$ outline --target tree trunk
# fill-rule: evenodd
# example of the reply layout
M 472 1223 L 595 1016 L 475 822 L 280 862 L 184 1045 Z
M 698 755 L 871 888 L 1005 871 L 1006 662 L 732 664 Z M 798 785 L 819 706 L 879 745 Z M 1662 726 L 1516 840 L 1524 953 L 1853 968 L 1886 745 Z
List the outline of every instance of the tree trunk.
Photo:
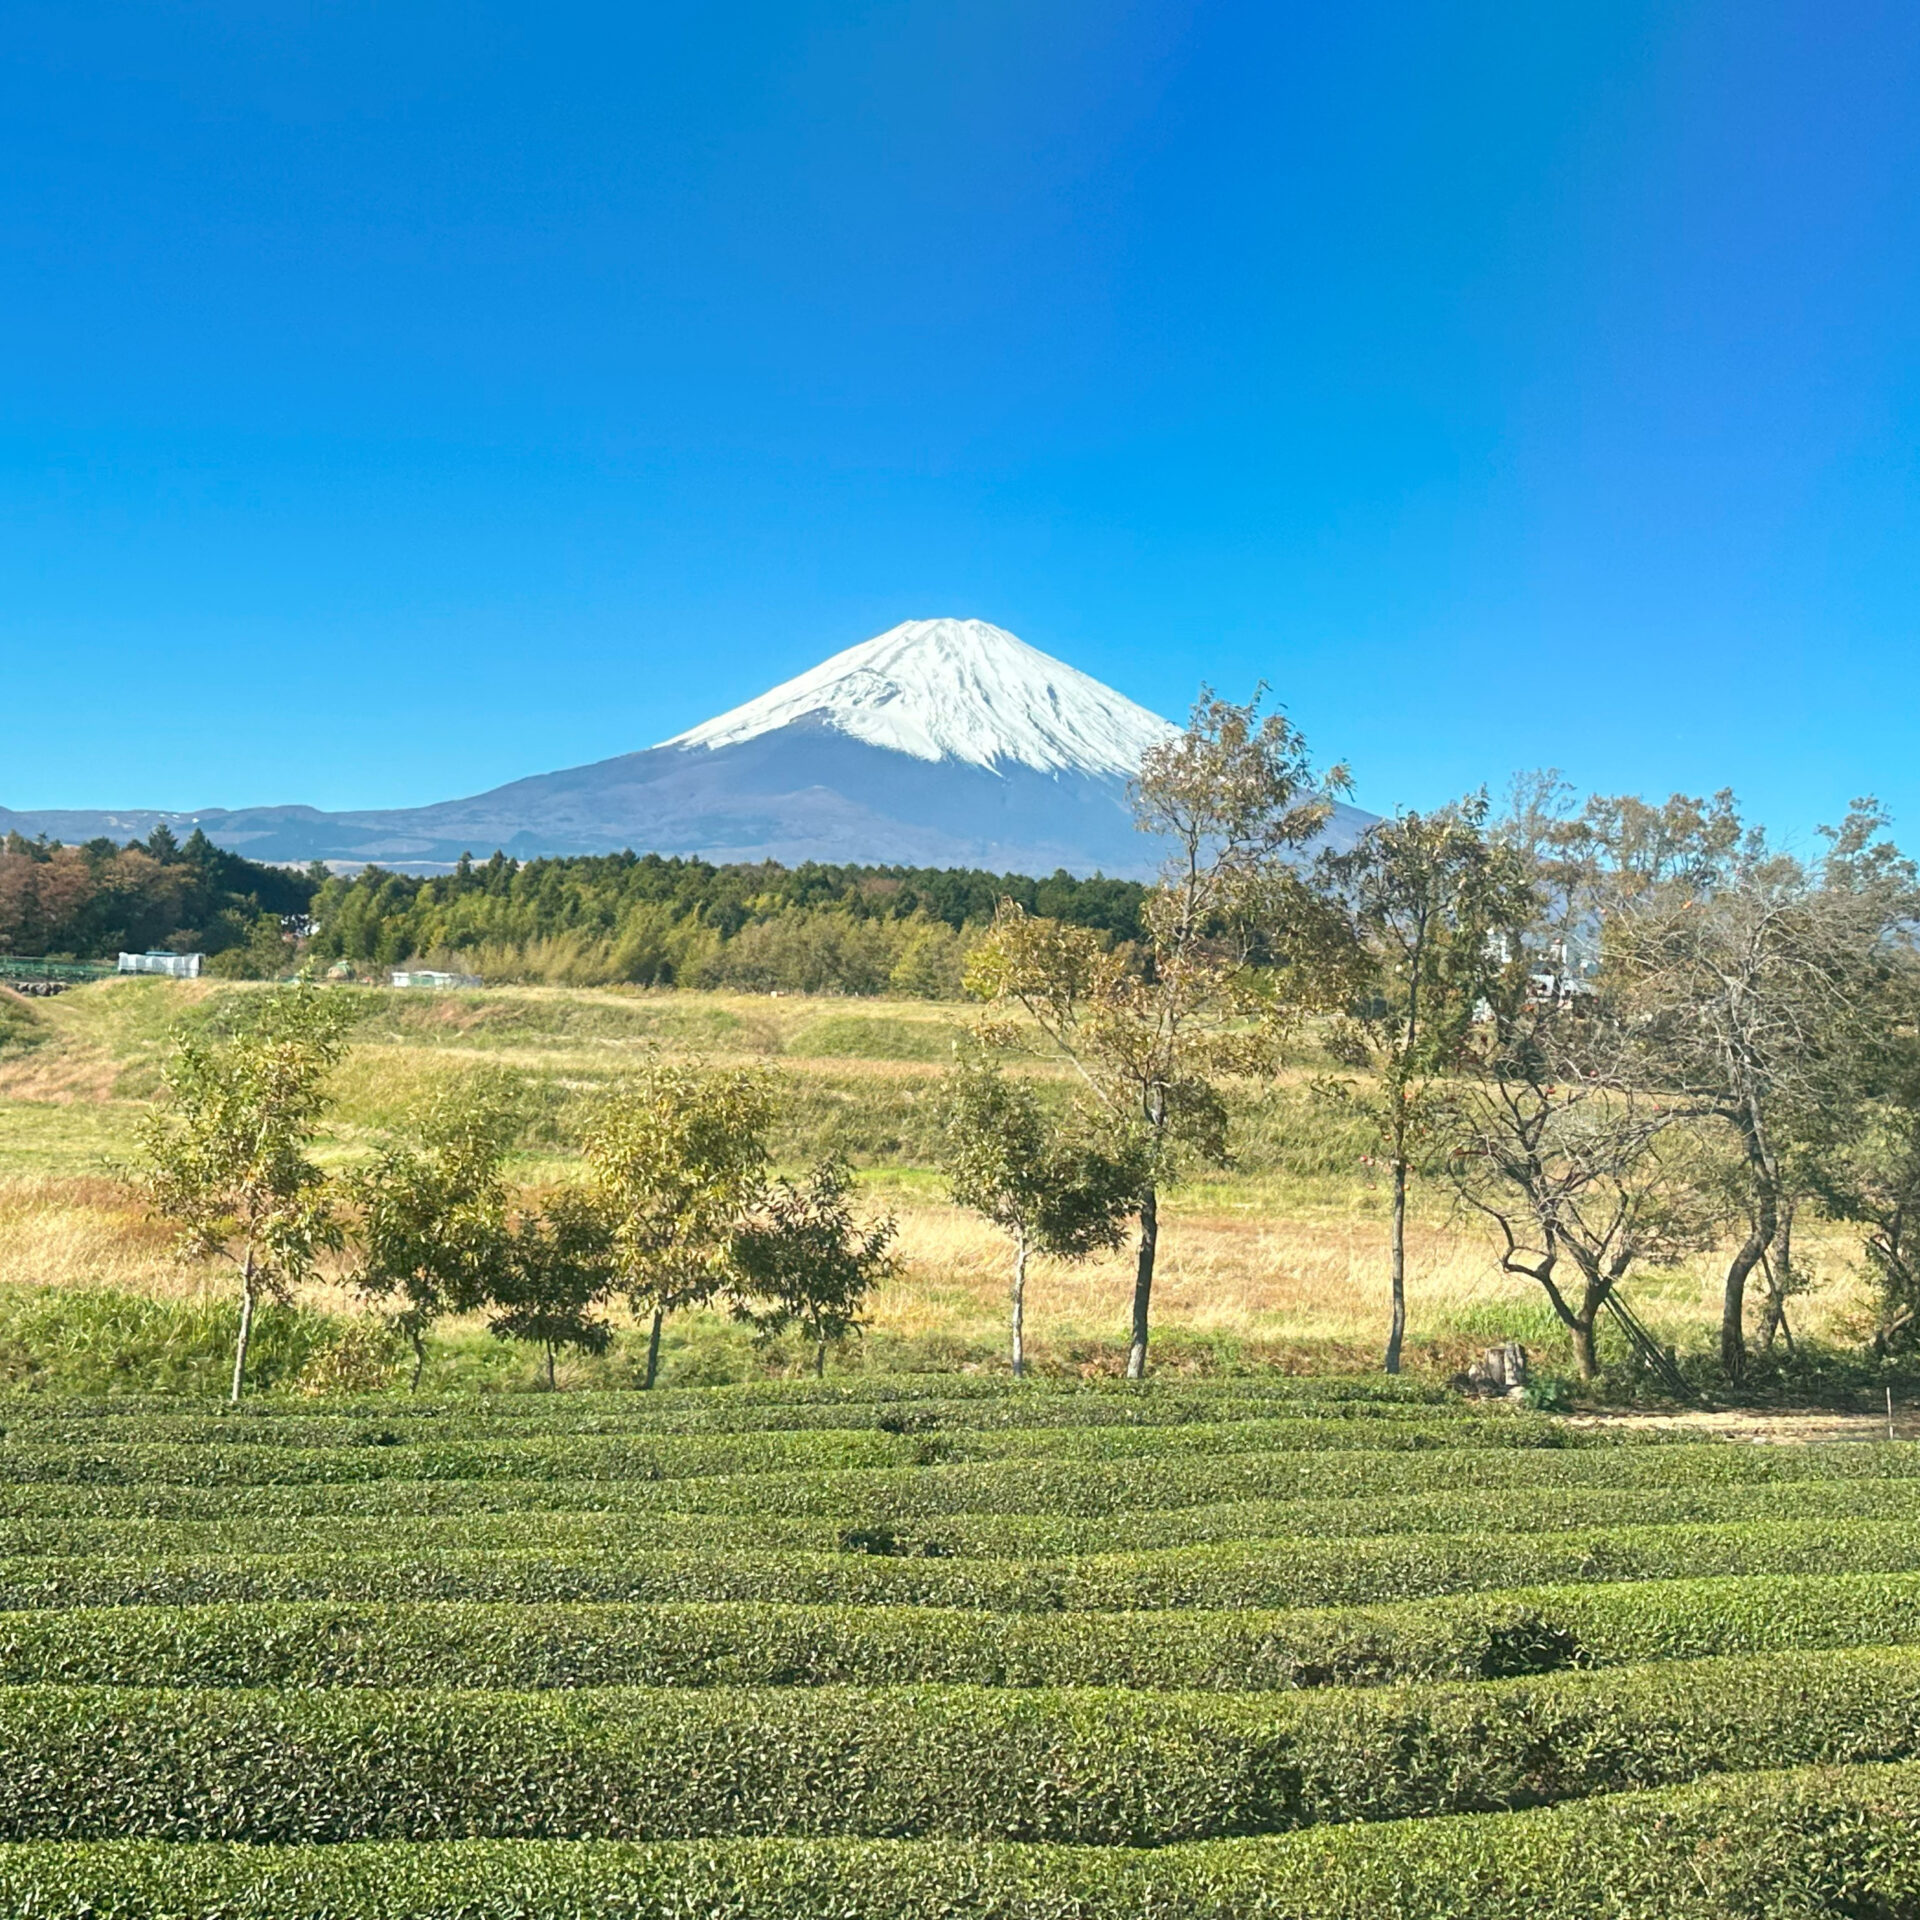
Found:
M 1728 1380 L 1737 1381 L 1744 1376 L 1747 1358 L 1744 1330 L 1744 1299 L 1747 1280 L 1774 1237 L 1776 1224 L 1771 1194 L 1763 1195 L 1757 1225 L 1733 1258 L 1726 1275 L 1721 1332 L 1721 1361 Z
M 250 1340 L 255 1301 L 255 1278 L 253 1257 L 250 1249 L 243 1266 L 241 1308 L 230 1394 L 230 1404 L 238 1404 L 241 1399 L 244 1375 Z
M 1585 1315 L 1571 1324 L 1571 1335 L 1577 1369 L 1582 1380 L 1593 1380 L 1598 1372 L 1595 1312 L 1590 1307 Z
M 1391 1296 L 1390 1331 L 1384 1359 L 1384 1372 L 1396 1376 L 1400 1370 L 1406 1316 L 1405 1293 L 1405 1236 L 1407 1165 L 1405 1156 L 1396 1156 L 1393 1162 L 1393 1178 L 1390 1264 Z
M 1767 1301 L 1761 1336 L 1762 1348 L 1770 1353 L 1778 1336 L 1784 1335 L 1789 1355 L 1794 1351 L 1793 1335 L 1787 1321 L 1787 1302 L 1793 1287 L 1792 1235 L 1795 1209 L 1791 1203 L 1782 1212 L 1773 1247 L 1759 1263 L 1767 1284 Z
M 652 1319 L 644 1384 L 644 1390 L 652 1390 L 656 1380 L 664 1310 L 655 1309 Z
M 1140 1232 L 1132 1313 L 1132 1338 L 1126 1373 L 1128 1379 L 1144 1378 L 1149 1334 L 1150 1306 L 1157 1246 L 1157 1190 L 1149 1186 L 1142 1195 L 1139 1207 Z
M 1753 1231 L 1736 1253 L 1728 1269 L 1724 1289 L 1721 1334 L 1721 1360 L 1724 1373 L 1731 1382 L 1743 1378 L 1748 1358 L 1744 1332 L 1744 1305 L 1746 1284 L 1753 1270 L 1773 1242 L 1779 1229 L 1777 1169 L 1758 1120 L 1750 1109 L 1743 1109 L 1736 1117 L 1748 1169 L 1754 1181 L 1757 1201 Z
M 1017 1232 L 1015 1238 L 1015 1258 L 1010 1292 L 1011 1306 L 1011 1367 L 1014 1378 L 1022 1378 L 1024 1374 L 1024 1292 L 1028 1254 L 1027 1238 L 1024 1232 Z
M 824 1378 L 828 1342 L 824 1336 L 819 1339 L 816 1347 L 814 1367 L 816 1378 Z
M 547 1375 L 550 1391 L 557 1391 L 556 1358 L 556 1347 L 549 1341 L 546 1345 Z
M 410 1392 L 417 1393 L 422 1379 L 425 1357 L 423 1336 L 419 1328 L 412 1328 L 409 1335 L 414 1354 L 414 1364 L 411 1377 Z

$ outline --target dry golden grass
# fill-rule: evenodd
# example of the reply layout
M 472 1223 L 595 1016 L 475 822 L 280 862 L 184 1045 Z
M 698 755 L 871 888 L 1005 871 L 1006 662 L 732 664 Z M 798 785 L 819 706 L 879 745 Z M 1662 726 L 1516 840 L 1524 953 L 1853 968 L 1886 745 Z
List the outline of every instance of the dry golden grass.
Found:
M 1302 1219 L 1181 1209 L 1164 1210 L 1154 1293 L 1154 1323 L 1163 1331 L 1228 1338 L 1273 1351 L 1312 1351 L 1330 1362 L 1372 1363 L 1384 1339 L 1390 1304 L 1387 1223 L 1370 1214 Z M 1410 1358 L 1446 1368 L 1508 1327 L 1548 1350 L 1563 1344 L 1535 1283 L 1500 1271 L 1495 1247 L 1468 1222 L 1427 1219 L 1409 1222 L 1408 1277 Z M 876 1301 L 875 1325 L 902 1334 L 996 1339 L 1005 1319 L 1011 1256 L 1005 1239 L 973 1217 L 935 1204 L 901 1209 L 902 1276 Z M 1037 1259 L 1030 1269 L 1027 1302 L 1028 1339 L 1037 1354 L 1122 1337 L 1129 1311 L 1134 1268 L 1131 1246 L 1077 1265 Z M 1667 1338 L 1689 1345 L 1717 1324 L 1724 1254 L 1685 1271 L 1638 1276 L 1631 1290 L 1645 1317 Z M 1793 1307 L 1795 1331 L 1819 1338 L 1858 1339 L 1863 1305 L 1858 1274 L 1829 1256 L 1826 1283 Z
M 368 998 L 371 1023 L 339 1077 L 340 1113 L 322 1157 L 334 1162 L 362 1153 L 435 1077 L 474 1064 L 519 1067 L 570 1093 L 599 1087 L 650 1052 L 766 1061 L 815 1094 L 820 1115 L 893 1098 L 922 1100 L 940 1059 L 867 1057 L 859 1048 L 944 1046 L 961 1010 L 923 1004 L 528 988 L 481 996 Z M 182 1264 L 116 1167 L 130 1161 L 134 1129 L 172 1021 L 223 989 L 215 983 L 124 982 L 34 1005 L 37 1045 L 0 1061 L 0 1285 L 111 1286 L 176 1298 L 227 1285 L 225 1274 Z M 1159 1330 L 1327 1363 L 1375 1364 L 1388 1313 L 1385 1196 L 1358 1173 L 1206 1177 L 1166 1198 L 1154 1311 Z M 1009 1249 L 990 1227 L 943 1204 L 926 1170 L 896 1164 L 872 1175 L 872 1201 L 900 1213 L 903 1271 L 876 1302 L 875 1328 L 885 1334 L 998 1349 L 1005 1319 Z M 1410 1357 L 1441 1366 L 1510 1328 L 1564 1365 L 1562 1343 L 1533 1282 L 1502 1273 L 1482 1224 L 1449 1216 L 1437 1195 L 1421 1189 L 1410 1229 Z M 1123 1342 L 1134 1264 L 1128 1248 L 1080 1265 L 1036 1261 L 1029 1284 L 1029 1342 L 1040 1360 Z M 1679 1272 L 1635 1275 L 1628 1291 L 1662 1336 L 1690 1346 L 1710 1340 L 1725 1259 L 1702 1258 Z M 1795 1331 L 1852 1343 L 1863 1329 L 1862 1287 L 1849 1241 L 1806 1234 L 1801 1254 L 1823 1283 L 1793 1310 Z M 310 1292 L 312 1303 L 345 1309 L 352 1300 L 336 1274 Z M 838 1033 L 852 1052 L 806 1051 Z M 565 1176 L 557 1159 L 540 1176 Z
M 78 1045 L 74 1047 L 37 1051 L 0 1065 L 0 1098 L 34 1104 L 67 1104 L 75 1101 L 100 1102 L 111 1099 L 121 1068 L 101 1047 Z
M 169 1229 L 149 1216 L 137 1191 L 121 1182 L 99 1177 L 56 1179 L 42 1177 L 0 1180 L 0 1283 L 41 1286 L 95 1285 L 181 1298 L 201 1290 L 205 1277 L 182 1265 L 173 1251 Z
M 1371 1212 L 1301 1218 L 1183 1207 L 1177 1201 L 1163 1212 L 1153 1317 L 1159 1333 L 1234 1341 L 1269 1354 L 1306 1356 L 1320 1364 L 1373 1364 L 1389 1314 L 1386 1222 Z M 131 1185 L 104 1177 L 0 1179 L 0 1285 L 105 1286 L 179 1300 L 228 1287 L 225 1271 L 182 1261 Z M 903 1271 L 874 1301 L 873 1325 L 880 1333 L 994 1349 L 1003 1342 L 1010 1254 L 1005 1238 L 975 1217 L 929 1199 L 895 1191 Z M 1559 1345 L 1533 1283 L 1500 1273 L 1492 1246 L 1464 1223 L 1428 1218 L 1409 1223 L 1409 1360 L 1446 1369 L 1508 1327 L 1551 1356 Z M 1027 1314 L 1029 1347 L 1041 1365 L 1096 1346 L 1112 1352 L 1123 1342 L 1134 1278 L 1131 1245 L 1081 1264 L 1037 1259 L 1030 1269 Z M 1721 1267 L 1709 1260 L 1686 1272 L 1640 1276 L 1632 1290 L 1640 1309 L 1668 1338 L 1697 1343 L 1716 1320 Z M 1841 1264 L 1842 1244 L 1812 1254 L 1830 1278 L 1794 1310 L 1795 1330 L 1818 1337 L 1857 1340 L 1863 1303 L 1857 1276 Z M 310 1305 L 341 1312 L 357 1306 L 335 1263 L 302 1297 Z

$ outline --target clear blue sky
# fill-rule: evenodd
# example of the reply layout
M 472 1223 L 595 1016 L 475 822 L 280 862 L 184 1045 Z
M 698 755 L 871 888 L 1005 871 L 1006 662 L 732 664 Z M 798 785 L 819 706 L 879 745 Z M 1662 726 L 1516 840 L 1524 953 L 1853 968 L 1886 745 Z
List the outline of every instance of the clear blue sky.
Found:
M 904 617 L 988 617 L 1173 715 L 1204 678 L 1235 694 L 1266 678 L 1324 756 L 1350 759 L 1366 805 L 1423 804 L 1542 763 L 1604 789 L 1735 789 L 1794 836 L 1877 790 L 1919 841 L 1920 8 L 1870 0 L 1556 3 L 1039 0 L 622 4 L 16 4 L 0 85 L 0 804 L 421 803 L 648 744 Z

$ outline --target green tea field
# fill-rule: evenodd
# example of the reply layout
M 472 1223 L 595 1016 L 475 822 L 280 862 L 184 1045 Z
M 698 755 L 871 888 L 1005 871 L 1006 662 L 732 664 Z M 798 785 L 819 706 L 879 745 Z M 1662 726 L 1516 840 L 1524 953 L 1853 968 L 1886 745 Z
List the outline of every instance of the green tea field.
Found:
M 260 1401 L 231 1412 L 176 1399 L 13 1400 L 0 1419 L 0 1911 L 48 1920 L 563 1920 L 1186 1916 L 1890 1916 L 1920 1912 L 1920 1456 L 1913 1443 L 1741 1444 L 1466 1406 L 1432 1388 L 1358 1379 L 1020 1385 L 972 1376 L 866 1377 L 673 1392 Z

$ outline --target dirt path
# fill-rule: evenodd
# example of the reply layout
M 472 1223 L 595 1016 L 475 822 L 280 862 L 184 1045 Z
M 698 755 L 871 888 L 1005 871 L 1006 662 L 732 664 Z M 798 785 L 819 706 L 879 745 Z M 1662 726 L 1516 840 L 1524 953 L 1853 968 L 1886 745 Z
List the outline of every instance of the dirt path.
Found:
M 1835 1441 L 1885 1441 L 1889 1438 L 1886 1413 L 1852 1414 L 1821 1410 L 1734 1410 L 1661 1413 L 1601 1413 L 1571 1416 L 1569 1424 L 1597 1429 L 1616 1428 L 1666 1429 L 1759 1444 L 1799 1444 Z M 1920 1440 L 1920 1408 L 1895 1402 L 1893 1424 L 1894 1437 L 1903 1441 Z

